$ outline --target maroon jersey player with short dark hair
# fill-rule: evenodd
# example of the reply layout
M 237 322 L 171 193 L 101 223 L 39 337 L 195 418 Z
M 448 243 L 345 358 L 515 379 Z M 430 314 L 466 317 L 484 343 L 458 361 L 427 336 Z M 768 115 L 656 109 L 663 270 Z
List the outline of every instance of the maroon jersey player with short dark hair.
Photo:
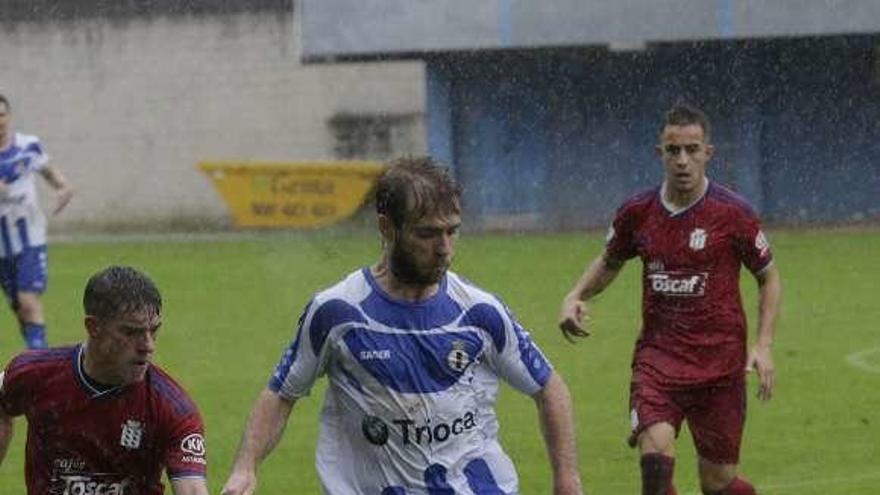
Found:
M 745 371 L 755 369 L 760 379 L 758 395 L 763 401 L 771 398 L 774 385 L 774 369 L 771 348 L 781 294 L 780 278 L 756 213 L 741 196 L 707 179 L 704 170 L 713 153 L 708 120 L 698 108 L 679 104 L 666 113 L 657 150 L 665 169 L 663 185 L 633 196 L 619 208 L 608 235 L 605 251 L 590 264 L 563 302 L 559 326 L 567 338 L 588 336 L 582 322 L 587 310 L 585 302 L 607 287 L 627 260 L 638 256 L 643 262 L 643 324 L 633 357 L 630 399 L 632 431 L 629 444 L 640 448 L 643 495 L 673 495 L 674 441 L 684 420 L 688 422 L 699 458 L 699 476 L 703 493 L 714 495 L 755 495 L 754 487 L 736 474 L 746 408 Z M 755 345 L 748 352 L 746 324 L 739 288 L 740 267 L 744 265 L 755 277 L 759 290 L 759 318 Z
M 162 370 L 150 362 L 161 322 L 161 298 L 157 289 L 147 276 L 129 267 L 110 267 L 93 276 L 87 284 L 84 295 L 86 343 L 74 346 L 24 352 L 13 359 L 0 376 L 0 463 L 4 457 L 13 432 L 13 416 L 25 415 L 28 421 L 25 476 L 28 494 L 160 495 L 164 493 L 161 476 L 166 471 L 175 495 L 207 495 L 205 446 L 202 420 L 196 407 L 182 388 Z

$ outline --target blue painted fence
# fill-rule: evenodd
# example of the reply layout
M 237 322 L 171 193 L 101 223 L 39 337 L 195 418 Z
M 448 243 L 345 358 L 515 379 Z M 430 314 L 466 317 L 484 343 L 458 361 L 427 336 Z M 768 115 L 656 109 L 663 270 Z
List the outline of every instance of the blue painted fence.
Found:
M 710 176 L 744 193 L 770 222 L 848 222 L 880 218 L 880 40 L 871 36 L 836 37 L 658 45 L 634 52 L 611 52 L 601 48 L 544 49 L 517 51 L 480 51 L 428 56 L 427 61 L 429 146 L 431 153 L 452 164 L 465 187 L 466 213 L 483 228 L 557 229 L 606 226 L 618 204 L 633 192 L 661 181 L 663 171 L 654 151 L 661 116 L 675 101 L 688 101 L 702 107 L 712 118 L 716 157 L 710 167 Z

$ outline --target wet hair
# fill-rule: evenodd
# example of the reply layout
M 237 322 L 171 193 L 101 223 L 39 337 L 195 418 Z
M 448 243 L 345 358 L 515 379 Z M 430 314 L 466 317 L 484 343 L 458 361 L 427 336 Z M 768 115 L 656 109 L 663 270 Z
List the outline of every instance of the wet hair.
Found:
M 376 187 L 376 213 L 387 215 L 398 230 L 406 223 L 418 221 L 428 215 L 437 214 L 444 215 L 461 214 L 461 188 L 451 176 L 448 169 L 429 156 L 407 157 L 393 159 L 379 178 Z
M 698 125 L 703 129 L 705 142 L 709 142 L 711 131 L 711 126 L 708 118 L 704 112 L 697 107 L 684 103 L 678 103 L 666 112 L 660 132 L 661 136 L 666 126 L 677 126 Z
M 7 111 L 7 112 L 11 111 L 11 107 L 10 103 L 8 99 L 5 95 L 1 94 L 0 95 L 0 103 L 2 103 L 5 107 Z
M 91 276 L 86 285 L 83 301 L 84 310 L 86 315 L 107 319 L 118 317 L 125 314 L 149 308 L 155 309 L 157 314 L 161 314 L 162 302 L 161 295 L 152 280 L 145 274 L 131 267 L 125 266 L 110 266 Z

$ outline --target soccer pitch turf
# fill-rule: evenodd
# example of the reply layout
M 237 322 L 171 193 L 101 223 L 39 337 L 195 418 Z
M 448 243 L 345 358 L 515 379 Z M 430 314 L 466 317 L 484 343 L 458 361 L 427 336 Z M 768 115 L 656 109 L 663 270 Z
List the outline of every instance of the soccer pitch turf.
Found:
M 311 233 L 307 234 L 268 234 L 215 239 L 59 243 L 50 247 L 50 289 L 45 298 L 50 343 L 78 342 L 83 336 L 81 300 L 83 284 L 89 275 L 107 264 L 131 264 L 149 272 L 163 292 L 165 307 L 156 360 L 185 386 L 199 405 L 206 422 L 211 492 L 218 493 L 225 480 L 249 409 L 292 335 L 297 316 L 314 291 L 330 285 L 355 268 L 374 262 L 380 246 L 376 234 Z M 755 377 L 749 379 L 750 397 L 741 469 L 763 494 L 876 495 L 880 490 L 880 342 L 877 282 L 880 278 L 880 230 L 837 229 L 822 231 L 769 231 L 785 288 L 774 353 L 777 371 L 777 392 L 770 404 L 757 402 Z M 601 250 L 601 234 L 515 235 L 463 235 L 454 269 L 505 300 L 567 381 L 574 399 L 582 477 L 589 494 L 634 494 L 640 492 L 636 453 L 626 447 L 629 362 L 640 319 L 639 261 L 630 261 L 616 282 L 592 304 L 592 336 L 574 346 L 562 339 L 555 326 L 561 298 L 590 259 Z M 296 406 L 285 437 L 260 469 L 260 494 L 319 493 L 313 459 L 323 384 Z M 551 494 L 549 470 L 532 401 L 503 386 L 499 406 L 502 442 L 518 467 L 524 495 Z M 24 493 L 23 472 L 25 421 L 16 420 L 16 436 L 0 472 L 0 493 Z M 687 431 L 678 443 L 675 480 L 681 494 L 698 494 L 695 457 Z M 9 310 L 0 315 L 0 363 L 5 363 L 23 346 Z M 744 271 L 742 277 L 744 302 L 752 325 L 756 307 L 754 280 Z

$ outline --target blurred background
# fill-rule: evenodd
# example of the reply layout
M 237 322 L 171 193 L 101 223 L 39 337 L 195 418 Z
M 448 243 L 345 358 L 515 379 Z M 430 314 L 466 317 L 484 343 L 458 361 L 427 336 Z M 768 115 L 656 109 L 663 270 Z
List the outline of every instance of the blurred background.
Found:
M 52 233 L 127 230 L 223 230 L 232 224 L 224 203 L 195 165 L 202 161 L 382 160 L 404 153 L 431 153 L 450 165 L 466 188 L 466 215 L 471 228 L 511 230 L 579 229 L 605 226 L 619 200 L 662 177 L 653 149 L 662 113 L 678 100 L 703 106 L 713 120 L 717 155 L 709 174 L 747 196 L 770 223 L 865 223 L 880 218 L 880 4 L 869 0 L 687 1 L 511 1 L 304 0 L 204 1 L 154 0 L 99 1 L 3 0 L 0 4 L 0 90 L 11 99 L 17 129 L 40 135 L 55 164 L 69 175 L 79 194 L 68 210 L 53 222 Z
M 207 423 L 213 492 L 223 485 L 249 408 L 294 333 L 296 318 L 313 293 L 377 258 L 380 246 L 369 207 L 368 189 L 381 162 L 402 154 L 430 153 L 448 165 L 464 187 L 465 226 L 454 268 L 505 300 L 573 387 L 582 473 L 590 493 L 631 494 L 639 487 L 637 459 L 624 444 L 629 419 L 626 402 L 631 352 L 639 328 L 640 268 L 635 261 L 594 307 L 594 336 L 574 349 L 556 331 L 559 302 L 587 262 L 601 250 L 604 230 L 623 199 L 662 180 L 662 166 L 654 153 L 661 118 L 670 105 L 684 101 L 703 107 L 712 120 L 716 152 L 707 174 L 749 198 L 766 222 L 786 290 L 775 351 L 778 395 L 770 406 L 750 402 L 742 468 L 763 494 L 879 494 L 880 312 L 875 285 L 880 275 L 880 6 L 876 0 L 189 0 L 0 0 L 0 92 L 10 98 L 14 129 L 40 137 L 52 160 L 77 190 L 68 208 L 50 220 L 50 285 L 44 301 L 51 345 L 82 340 L 82 288 L 88 276 L 110 263 L 132 264 L 152 274 L 168 302 L 158 359 L 197 400 Z M 320 390 L 297 406 L 291 429 L 261 470 L 262 494 L 319 492 L 313 464 Z M 520 469 L 523 494 L 549 494 L 550 479 L 531 400 L 503 389 L 499 406 L 503 443 Z M 18 433 L 0 472 L 0 493 L 23 493 L 24 428 L 19 419 Z M 696 460 L 685 433 L 675 471 L 681 494 L 697 495 Z M 0 311 L 0 364 L 24 348 L 11 311 Z M 754 280 L 745 273 L 742 287 L 750 321 L 754 325 Z M 49 207 L 53 194 L 43 186 L 42 201 Z

